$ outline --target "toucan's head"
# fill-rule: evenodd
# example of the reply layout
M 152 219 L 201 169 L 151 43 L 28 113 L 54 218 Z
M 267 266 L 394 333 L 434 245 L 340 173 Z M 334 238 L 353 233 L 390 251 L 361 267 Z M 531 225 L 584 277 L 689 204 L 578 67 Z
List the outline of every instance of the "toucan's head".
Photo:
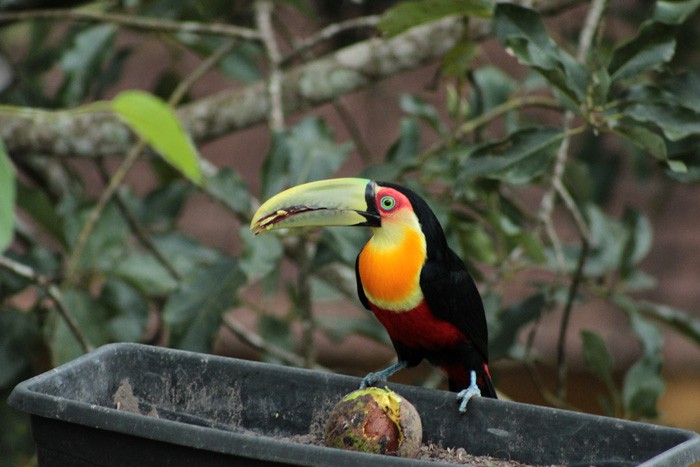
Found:
M 423 297 L 418 280 L 423 266 L 428 259 L 438 260 L 446 258 L 448 250 L 443 232 L 435 216 L 424 200 L 411 190 L 395 184 L 356 178 L 341 178 L 308 183 L 288 189 L 274 196 L 263 204 L 254 215 L 250 228 L 256 233 L 274 229 L 316 226 L 367 226 L 372 228 L 373 236 L 358 256 L 358 290 L 362 289 L 360 297 L 366 296 L 372 303 L 386 310 L 403 311 L 413 309 Z

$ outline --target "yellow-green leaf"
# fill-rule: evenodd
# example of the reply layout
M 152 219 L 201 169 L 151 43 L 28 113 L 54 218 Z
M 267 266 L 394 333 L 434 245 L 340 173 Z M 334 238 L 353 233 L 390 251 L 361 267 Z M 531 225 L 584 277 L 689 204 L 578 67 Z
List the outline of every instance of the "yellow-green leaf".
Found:
M 202 176 L 197 152 L 189 137 L 180 123 L 172 107 L 157 97 L 147 92 L 131 90 L 120 93 L 112 100 L 112 110 L 137 134 L 142 138 L 162 157 L 185 176 L 196 184 L 201 184 Z
M 5 149 L 4 144 L 0 140 L 0 252 L 4 251 L 12 240 L 14 230 L 16 183 L 14 169 Z

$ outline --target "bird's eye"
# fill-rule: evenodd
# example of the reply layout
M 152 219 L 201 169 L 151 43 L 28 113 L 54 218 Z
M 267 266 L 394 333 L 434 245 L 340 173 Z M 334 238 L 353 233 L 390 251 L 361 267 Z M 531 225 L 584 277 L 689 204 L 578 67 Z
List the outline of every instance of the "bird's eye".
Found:
M 395 207 L 396 203 L 395 199 L 393 197 L 389 196 L 385 196 L 381 198 L 380 202 L 381 208 L 388 211 L 391 210 Z

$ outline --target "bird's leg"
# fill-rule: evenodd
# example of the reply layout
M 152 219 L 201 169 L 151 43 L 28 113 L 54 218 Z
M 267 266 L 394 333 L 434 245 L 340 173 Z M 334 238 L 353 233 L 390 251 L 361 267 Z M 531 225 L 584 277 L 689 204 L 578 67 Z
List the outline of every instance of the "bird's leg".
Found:
M 389 377 L 398 371 L 407 367 L 407 362 L 403 360 L 398 360 L 397 362 L 382 370 L 377 372 L 372 372 L 366 375 L 362 380 L 360 385 L 360 389 L 364 389 L 369 386 L 369 387 L 374 386 L 378 383 L 382 381 L 386 381 Z
M 470 376 L 471 381 L 469 387 L 461 391 L 457 395 L 457 399 L 461 401 L 459 408 L 459 412 L 465 413 L 467 409 L 467 404 L 472 397 L 477 396 L 481 396 L 481 392 L 478 387 L 476 383 L 476 372 L 472 370 Z

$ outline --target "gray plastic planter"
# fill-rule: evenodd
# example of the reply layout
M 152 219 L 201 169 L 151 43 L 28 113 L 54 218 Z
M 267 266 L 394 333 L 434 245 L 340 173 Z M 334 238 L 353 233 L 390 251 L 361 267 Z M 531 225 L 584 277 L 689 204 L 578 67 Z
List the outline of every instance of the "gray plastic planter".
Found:
M 29 414 L 41 466 L 149 466 L 316 465 L 339 466 L 380 465 L 436 465 L 428 462 L 344 451 L 281 440 L 280 435 L 305 435 L 323 428 L 325 414 L 342 396 L 358 387 L 358 378 L 134 344 L 110 344 L 76 360 L 18 385 L 9 398 L 10 405 Z M 680 466 L 700 460 L 700 436 L 690 431 L 484 398 L 471 400 L 467 415 L 458 414 L 454 393 L 390 384 L 391 388 L 411 400 L 422 416 L 425 441 L 439 443 L 446 447 L 464 447 L 469 454 L 490 456 L 535 464 Z

